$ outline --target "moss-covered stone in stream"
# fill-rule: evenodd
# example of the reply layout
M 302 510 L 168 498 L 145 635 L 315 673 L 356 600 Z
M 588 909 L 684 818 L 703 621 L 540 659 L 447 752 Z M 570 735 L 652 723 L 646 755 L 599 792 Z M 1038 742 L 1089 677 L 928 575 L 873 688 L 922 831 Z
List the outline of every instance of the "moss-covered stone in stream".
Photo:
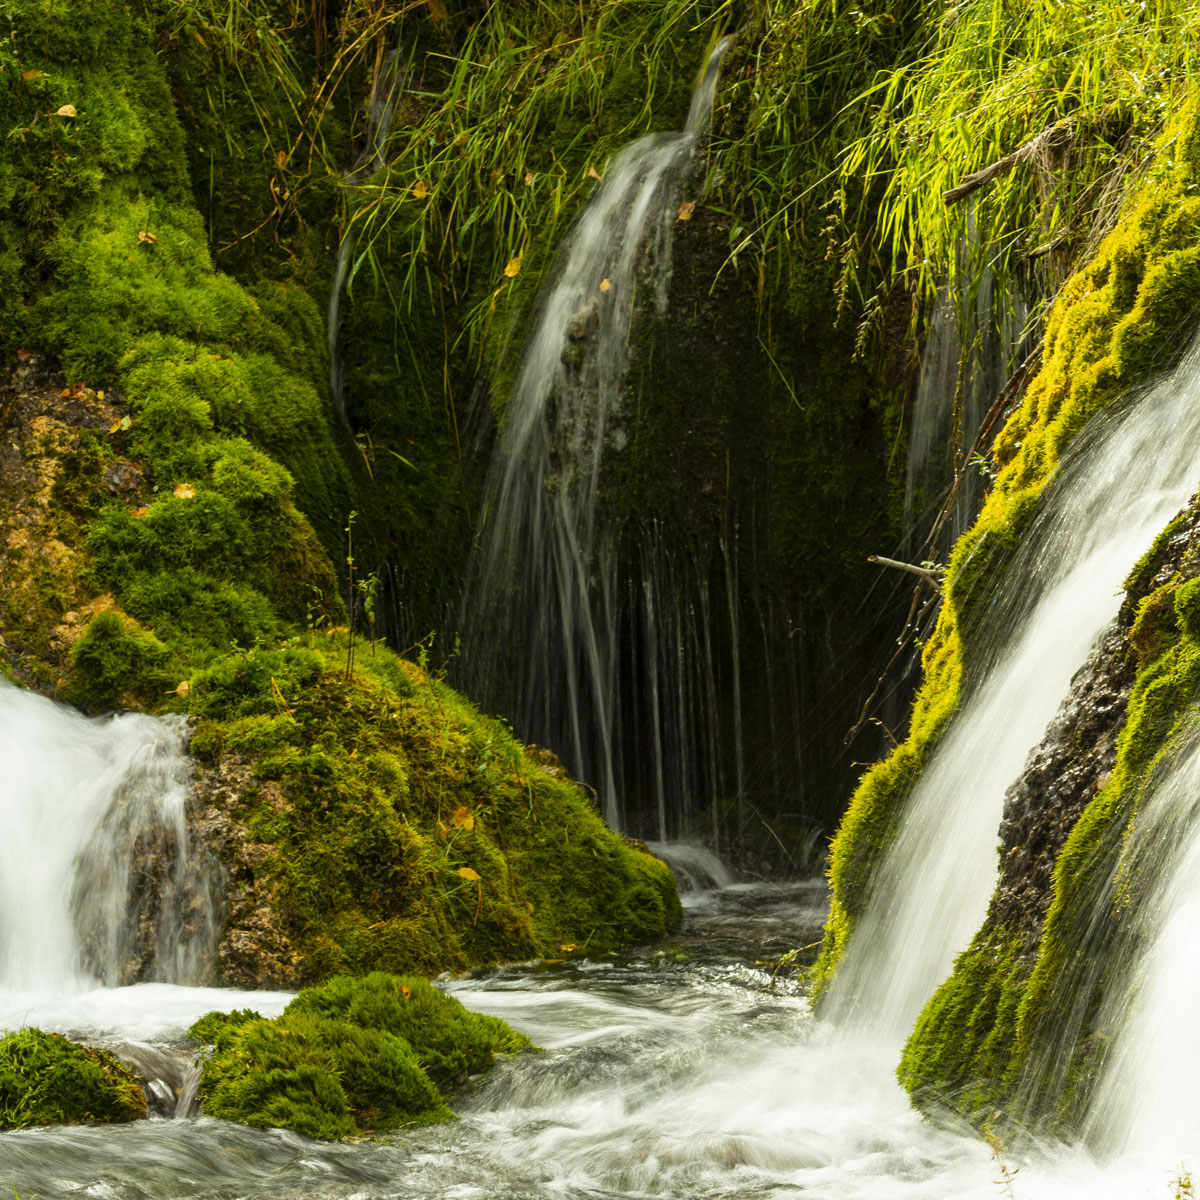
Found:
M 1174 154 L 1161 160 L 1129 199 L 1120 222 L 1063 289 L 1048 318 L 1038 372 L 998 436 L 993 450 L 999 471 L 977 522 L 956 545 L 950 560 L 938 625 L 925 647 L 923 684 L 915 701 L 909 736 L 888 760 L 865 773 L 833 842 L 830 858 L 831 914 L 816 974 L 818 995 L 827 987 L 869 894 L 869 880 L 899 821 L 912 784 L 955 709 L 971 668 L 971 639 L 979 621 L 999 589 L 1003 571 L 1067 445 L 1092 415 L 1170 363 L 1200 309 L 1200 199 L 1194 193 L 1200 150 L 1195 112 L 1184 112 L 1163 136 L 1164 146 L 1174 140 Z
M 381 647 L 359 650 L 359 672 L 345 679 L 346 635 L 337 633 L 279 651 L 250 651 L 223 660 L 190 680 L 190 708 L 199 718 L 191 747 L 215 771 L 200 790 L 212 798 L 199 823 L 211 848 L 233 870 L 229 917 L 220 949 L 223 976 L 233 983 L 296 985 L 342 971 L 430 971 L 509 959 L 609 950 L 620 943 L 651 940 L 679 925 L 681 911 L 668 868 L 611 834 L 578 787 L 538 765 L 500 722 L 482 717 L 450 689 Z M 240 778 L 231 795 L 221 785 L 231 772 Z
M 190 1033 L 214 1048 L 204 1061 L 200 1093 L 205 1112 L 212 1116 L 258 1126 L 290 1128 L 309 1137 L 332 1139 L 360 1132 L 380 1132 L 397 1126 L 443 1121 L 453 1117 L 441 1094 L 494 1064 L 496 1053 L 513 1054 L 529 1046 L 529 1040 L 498 1019 L 473 1013 L 420 978 L 375 972 L 363 978 L 335 977 L 322 987 L 302 990 L 277 1020 L 266 1020 L 244 1010 L 228 1014 L 210 1013 L 195 1024 Z
M 28 1028 L 0 1037 L 0 1129 L 17 1129 L 42 1125 L 117 1123 L 140 1119 L 147 1115 L 146 1101 L 135 1076 L 108 1053 L 70 1041 L 61 1035 Z

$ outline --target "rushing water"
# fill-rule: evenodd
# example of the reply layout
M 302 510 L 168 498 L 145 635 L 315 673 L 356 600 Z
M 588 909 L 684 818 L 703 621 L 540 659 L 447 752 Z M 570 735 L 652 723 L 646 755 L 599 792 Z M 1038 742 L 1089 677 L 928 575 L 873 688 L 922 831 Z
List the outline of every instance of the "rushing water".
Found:
M 830 1011 L 842 1023 L 878 1043 L 882 1060 L 894 1065 L 919 1012 L 980 925 L 995 883 L 997 842 L 1004 795 L 1067 692 L 1071 679 L 1120 605 L 1122 580 L 1156 535 L 1188 498 L 1200 477 L 1200 351 L 1194 346 L 1174 373 L 1121 413 L 1100 418 L 1077 440 L 1005 580 L 994 618 L 975 643 L 994 657 L 985 677 L 969 696 L 915 786 L 899 832 L 874 882 L 871 902 L 852 939 L 832 988 Z
M 201 979 L 209 960 L 215 928 L 208 877 L 191 858 L 185 811 L 188 777 L 181 724 L 134 714 L 92 721 L 62 706 L 0 681 L 0 757 L 5 775 L 0 790 L 0 988 L 51 995 L 140 977 L 185 982 Z
M 0 1135 L 0 1179 L 27 1200 L 89 1196 L 120 1200 L 262 1200 L 284 1196 L 344 1200 L 644 1200 L 986 1200 L 1005 1195 L 991 1150 L 966 1130 L 923 1122 L 893 1079 L 813 1015 L 786 969 L 772 981 L 773 963 L 798 941 L 815 941 L 823 915 L 824 886 L 814 881 L 790 885 L 738 884 L 686 893 L 687 924 L 682 937 L 628 957 L 492 971 L 445 985 L 469 1007 L 504 1017 L 545 1049 L 502 1064 L 456 1103 L 460 1121 L 351 1144 L 314 1143 L 289 1132 L 255 1130 L 205 1118 L 154 1119 L 122 1127 L 33 1130 Z M 180 1058 L 179 1032 L 209 1007 L 254 1006 L 271 1015 L 287 998 L 150 985 L 83 995 L 62 1010 L 29 1013 L 43 1025 L 129 1042 Z M 1014 1189 L 1019 1200 L 1127 1200 L 1170 1197 L 1170 1162 L 1133 1172 L 1097 1166 L 1079 1149 L 1054 1145 L 1006 1164 L 1021 1171 Z

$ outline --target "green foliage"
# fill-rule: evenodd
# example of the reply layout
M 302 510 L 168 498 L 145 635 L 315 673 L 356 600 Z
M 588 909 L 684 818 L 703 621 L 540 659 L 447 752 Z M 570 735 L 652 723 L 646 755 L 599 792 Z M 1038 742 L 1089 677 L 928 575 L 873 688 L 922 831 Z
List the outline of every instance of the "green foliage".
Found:
M 924 42 L 914 59 L 882 74 L 856 103 L 868 116 L 866 126 L 841 159 L 843 180 L 880 180 L 883 194 L 875 226 L 897 269 L 916 271 L 930 287 L 961 260 L 956 247 L 970 220 L 977 243 L 993 248 L 987 258 L 1002 271 L 1040 245 L 1085 244 L 1094 230 L 1107 230 L 1128 172 L 1141 170 L 1155 153 L 1171 154 L 1154 140 L 1185 97 L 1196 71 L 1200 8 L 1195 4 L 1122 2 L 1102 5 L 1033 3 L 1015 6 L 1000 0 L 947 5 L 940 20 L 929 20 Z M 1044 138 L 1035 151 L 971 200 L 950 208 L 941 197 L 970 174 L 1031 143 L 1040 134 Z
M 338 1138 L 359 1131 L 382 1131 L 399 1125 L 446 1120 L 452 1116 L 433 1081 L 445 1086 L 493 1066 L 496 1053 L 514 1053 L 529 1046 L 529 1040 L 498 1019 L 474 1014 L 424 980 L 375 972 L 362 979 L 338 976 L 319 988 L 304 989 L 277 1020 L 264 1020 L 247 1011 L 209 1014 L 191 1027 L 191 1035 L 215 1046 L 204 1063 L 201 1095 L 208 1114 L 255 1125 L 292 1128 L 311 1137 Z
M 422 1069 L 436 1082 L 445 1086 L 492 1067 L 495 1052 L 514 1053 L 529 1046 L 529 1040 L 499 1019 L 470 1012 L 462 1004 L 417 976 L 398 977 L 375 971 L 365 977 L 335 976 L 320 987 L 303 989 L 287 1008 L 287 1014 L 302 1013 L 345 1021 L 353 1025 L 393 1034 L 410 1044 Z
M 108 1053 L 76 1044 L 57 1034 L 48 1034 L 32 1027 L 0 1037 L 0 1129 L 17 1129 L 40 1125 L 125 1122 L 146 1117 L 146 1102 L 134 1076 Z
M 151 633 L 139 627 L 137 622 L 110 609 L 95 616 L 71 649 L 75 674 L 69 689 L 72 700 L 87 708 L 115 708 L 134 699 L 155 701 L 169 679 L 166 668 L 170 660 L 170 650 Z

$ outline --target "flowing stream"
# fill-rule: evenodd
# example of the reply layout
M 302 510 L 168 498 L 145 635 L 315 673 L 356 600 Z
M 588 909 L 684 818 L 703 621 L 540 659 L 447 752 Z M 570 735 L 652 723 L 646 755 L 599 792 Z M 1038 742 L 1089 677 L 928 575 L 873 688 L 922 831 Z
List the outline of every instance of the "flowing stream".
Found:
M 491 971 L 444 985 L 467 1006 L 502 1017 L 531 1035 L 544 1050 L 502 1064 L 456 1103 L 459 1121 L 351 1144 L 316 1143 L 285 1131 L 261 1131 L 201 1117 L 150 1120 L 120 1127 L 41 1129 L 0 1135 L 0 1178 L 25 1200 L 87 1196 L 126 1200 L 246 1200 L 297 1197 L 349 1200 L 643 1200 L 994 1200 L 1000 1168 L 988 1147 L 968 1131 L 924 1122 L 897 1085 L 813 1014 L 787 970 L 772 979 L 774 961 L 799 941 L 815 941 L 824 915 L 824 885 L 817 880 L 790 884 L 729 884 L 685 893 L 687 924 L 681 937 L 627 957 Z M 188 1055 L 180 1031 L 210 1007 L 252 1006 L 274 1015 L 288 997 L 148 985 L 99 991 L 27 1015 L 42 1024 L 107 1041 L 134 1041 L 164 1057 Z M 1157 1166 L 1137 1174 L 1095 1164 L 1080 1150 L 1055 1144 L 1006 1165 L 1020 1169 L 1015 1195 L 1022 1200 L 1129 1200 L 1171 1196 L 1169 1173 Z

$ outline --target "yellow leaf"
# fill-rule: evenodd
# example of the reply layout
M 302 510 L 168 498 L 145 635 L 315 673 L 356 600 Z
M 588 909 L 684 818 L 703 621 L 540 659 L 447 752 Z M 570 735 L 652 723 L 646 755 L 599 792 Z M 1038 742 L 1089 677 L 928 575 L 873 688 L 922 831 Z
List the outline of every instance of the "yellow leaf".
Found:
M 522 262 L 522 256 L 515 256 L 508 261 L 504 269 L 504 276 L 511 278 L 515 277 L 520 273 Z
M 535 177 L 531 171 L 527 171 L 524 177 L 524 183 L 526 187 L 532 186 Z
M 105 397 L 105 393 L 102 389 L 96 392 L 96 400 L 103 401 Z
M 55 115 L 66 118 L 75 118 L 77 115 L 76 107 L 70 104 L 65 104 L 56 111 Z
M 469 867 L 458 868 L 456 873 L 465 880 L 470 881 L 480 881 L 481 877 L 476 871 Z
M 677 214 L 677 220 L 684 221 L 692 219 L 695 206 L 695 201 L 683 201 L 680 205 Z
M 468 808 L 464 806 L 456 809 L 451 818 L 451 822 L 456 828 L 460 828 L 469 832 L 473 831 L 475 822 L 474 817 Z
M 285 166 L 288 160 L 287 151 L 281 150 L 277 153 L 276 160 L 277 167 L 281 168 Z
M 184 499 L 189 499 L 195 497 L 195 491 L 194 486 L 188 483 L 181 483 L 175 487 L 173 494 L 175 498 Z
M 21 79 L 28 81 L 34 81 L 41 78 L 42 72 L 37 69 L 26 69 L 21 72 Z
M 109 431 L 110 435 L 115 434 L 121 429 L 121 418 L 115 418 L 110 426 Z
M 144 519 L 148 512 L 148 506 L 142 505 L 131 510 L 131 514 L 137 519 Z
M 144 244 L 156 244 L 158 240 L 156 236 L 146 230 L 140 230 L 138 233 L 138 242 Z
M 429 193 L 426 185 L 422 180 L 418 180 L 412 188 L 412 192 L 415 199 L 420 200 L 426 198 Z
M 610 279 L 606 277 L 602 279 L 599 285 L 599 290 L 603 292 L 608 292 L 613 287 Z
M 171 690 L 168 694 L 174 694 L 182 698 L 187 698 L 190 693 L 190 681 L 185 680 L 179 683 L 176 688 Z
M 406 999 L 411 998 L 411 990 L 407 985 L 401 984 L 398 990 Z
M 119 424 L 121 431 L 128 431 L 132 426 L 132 418 L 128 414 L 120 418 Z
M 596 171 L 595 166 L 589 165 L 587 172 L 587 176 L 599 182 L 603 182 L 603 177 Z

